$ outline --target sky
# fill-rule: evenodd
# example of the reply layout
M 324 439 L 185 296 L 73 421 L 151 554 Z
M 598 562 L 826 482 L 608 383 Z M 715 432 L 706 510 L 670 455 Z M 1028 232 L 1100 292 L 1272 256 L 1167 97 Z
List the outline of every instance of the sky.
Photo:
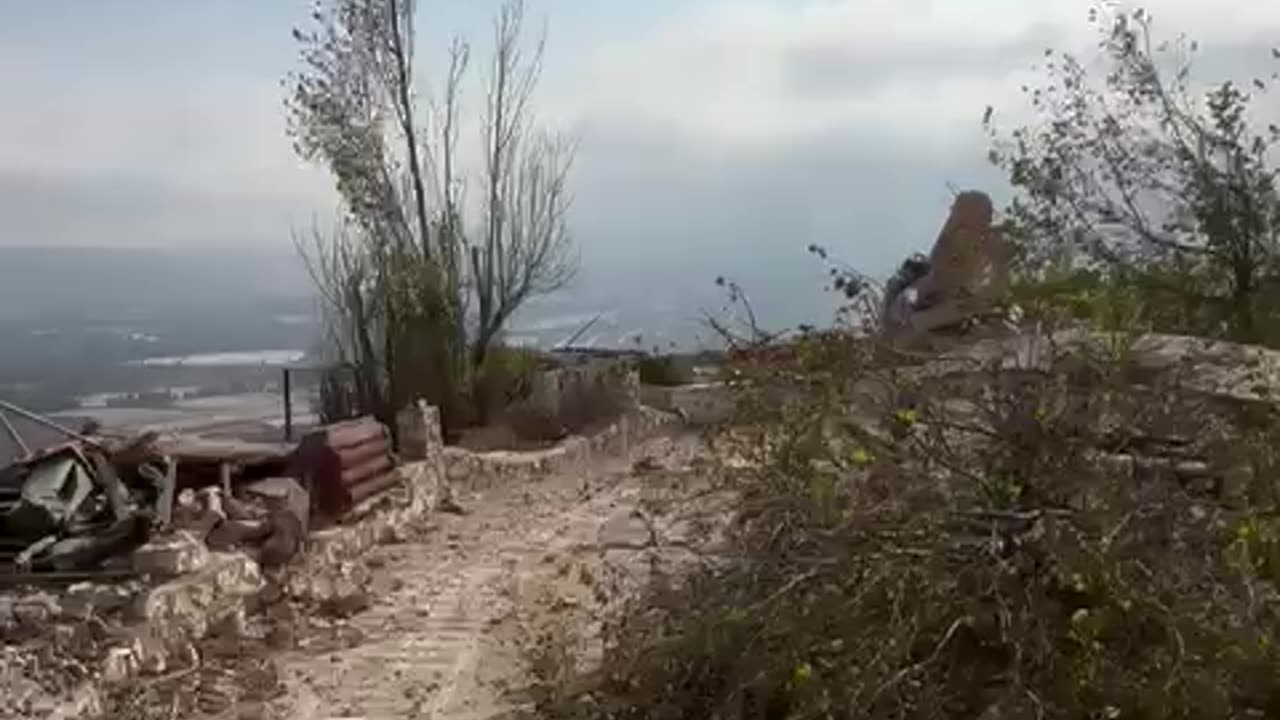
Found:
M 650 271 L 680 260 L 711 274 L 717 266 L 750 267 L 765 278 L 782 262 L 805 262 L 804 247 L 816 241 L 855 265 L 883 273 L 909 251 L 927 250 L 943 220 L 954 186 L 1005 192 L 1000 176 L 987 166 L 980 117 L 988 104 L 1011 123 L 1025 112 L 1019 89 L 1047 47 L 1088 52 L 1093 41 L 1083 0 L 529 0 L 530 18 L 548 23 L 548 49 L 537 109 L 547 125 L 573 132 L 580 140 L 572 221 L 586 270 L 652 286 Z M 290 248 L 292 233 L 334 216 L 336 201 L 324 172 L 297 159 L 286 137 L 280 82 L 297 61 L 289 30 L 307 19 L 309 0 L 113 0 L 4 0 L 0 10 L 0 245 Z M 1280 3 L 1249 0 L 1149 0 L 1159 33 L 1193 32 L 1213 73 L 1247 75 L 1266 65 L 1269 48 L 1280 44 Z M 482 57 L 496 0 L 419 0 L 420 94 L 429 95 L 452 35 L 469 36 Z M 480 98 L 477 85 L 463 97 L 473 106 Z

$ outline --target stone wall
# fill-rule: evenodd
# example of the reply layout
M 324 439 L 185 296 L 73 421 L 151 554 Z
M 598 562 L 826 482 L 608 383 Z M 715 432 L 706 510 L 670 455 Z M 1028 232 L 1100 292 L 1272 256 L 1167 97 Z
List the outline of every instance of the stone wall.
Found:
M 572 406 L 598 398 L 619 398 L 625 407 L 634 407 L 638 402 L 639 374 L 632 361 L 616 358 L 588 358 L 571 365 L 537 373 L 534 378 L 528 402 L 535 409 L 551 417 L 561 417 L 564 413 L 572 411 Z
M 686 423 L 693 426 L 702 427 L 718 424 L 729 419 L 735 405 L 727 385 L 717 382 L 676 386 L 641 385 L 640 390 L 640 400 L 644 405 L 680 415 Z
M 501 451 L 478 453 L 454 447 L 444 449 L 444 462 L 449 486 L 457 490 L 482 491 L 496 486 L 533 480 L 557 473 L 581 472 L 595 459 L 610 456 L 623 456 L 636 444 L 680 422 L 678 416 L 651 408 L 638 406 L 623 415 L 601 432 L 588 436 L 572 436 L 553 448 L 531 452 Z

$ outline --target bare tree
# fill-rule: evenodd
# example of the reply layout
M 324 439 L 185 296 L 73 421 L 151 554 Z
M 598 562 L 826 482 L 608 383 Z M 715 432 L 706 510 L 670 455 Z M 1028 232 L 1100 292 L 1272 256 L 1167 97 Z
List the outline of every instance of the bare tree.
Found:
M 422 114 L 414 92 L 414 0 L 316 0 L 311 31 L 295 30 L 304 69 L 289 78 L 287 106 L 296 152 L 329 168 L 343 203 L 344 218 L 334 236 L 314 238 L 310 265 L 337 328 L 331 341 L 343 361 L 355 366 L 369 410 L 386 416 L 419 395 L 441 406 L 447 425 L 461 414 L 460 402 L 495 339 L 517 308 L 531 296 L 557 289 L 570 277 L 573 268 L 566 219 L 569 202 L 567 183 L 574 147 L 564 139 L 537 131 L 532 121 L 531 100 L 541 66 L 542 42 L 527 63 L 520 44 L 524 7 L 520 0 L 508 0 L 499 13 L 485 132 L 484 213 L 478 222 L 480 243 L 470 243 L 464 213 L 464 185 L 459 171 L 460 91 L 469 65 L 470 47 L 460 39 L 452 43 L 442 96 Z M 472 292 L 478 309 L 473 319 L 468 311 Z
M 481 367 L 491 344 L 511 316 L 529 297 L 556 291 L 572 277 L 576 264 L 567 227 L 567 214 L 571 200 L 566 184 L 576 147 L 564 138 L 535 130 L 531 101 L 541 72 L 545 33 L 527 59 L 521 45 L 525 9 L 523 0 L 508 0 L 502 7 L 496 21 L 483 136 L 485 151 L 485 195 L 483 239 L 471 248 L 472 277 L 477 301 L 477 327 L 472 349 L 473 366 Z
M 344 361 L 356 366 L 363 400 L 385 420 L 401 405 L 422 394 L 443 407 L 447 417 L 465 381 L 464 315 L 458 258 L 463 237 L 427 191 L 431 167 L 418 123 L 413 92 L 413 0 L 326 0 L 315 4 L 312 31 L 295 30 L 305 68 L 291 77 L 287 103 L 291 132 L 299 156 L 325 165 L 333 175 L 345 210 L 341 228 L 325 243 L 316 243 L 313 275 L 348 342 L 338 345 Z

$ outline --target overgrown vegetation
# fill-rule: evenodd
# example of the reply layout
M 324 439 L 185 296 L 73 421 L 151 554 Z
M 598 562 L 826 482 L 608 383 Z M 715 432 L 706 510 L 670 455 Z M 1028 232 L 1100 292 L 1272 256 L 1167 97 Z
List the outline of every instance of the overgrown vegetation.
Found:
M 1196 363 L 1177 363 L 1165 374 L 1140 373 L 1121 338 L 1060 348 L 1050 335 L 1025 341 L 1023 358 L 952 363 L 947 372 L 886 360 L 873 343 L 836 332 L 810 335 L 786 346 L 738 353 L 734 361 L 742 415 L 717 441 L 726 463 L 720 478 L 742 498 L 730 542 L 713 571 L 655 587 L 612 630 L 605 668 L 584 700 L 544 711 L 592 717 L 1140 718 L 1273 716 L 1280 711 L 1280 604 L 1275 567 L 1280 560 L 1275 411 L 1270 405 L 1222 404 L 1188 387 Z
M 1161 43 L 1153 39 L 1150 15 L 1139 9 L 1129 14 L 1091 13 L 1109 69 L 1103 77 L 1091 75 L 1082 59 L 1066 53 L 1046 52 L 1043 84 L 1025 89 L 1037 119 L 1030 125 L 1001 133 L 989 108 L 985 120 L 994 141 L 989 159 L 1006 172 L 1017 194 L 1008 214 L 1008 228 L 1019 240 L 1022 301 L 1060 300 L 1074 311 L 1088 315 L 1106 312 L 1116 293 L 1129 295 L 1156 329 L 1280 346 L 1280 198 L 1275 184 L 1280 127 L 1265 103 L 1280 66 L 1274 65 L 1243 86 L 1227 80 L 1202 92 L 1192 70 L 1198 44 L 1186 38 Z M 1280 61 L 1279 49 L 1266 59 Z
M 605 656 L 598 672 L 560 685 L 536 711 L 543 717 L 673 718 L 1280 718 L 1280 413 L 1274 399 L 1276 359 L 1255 348 L 1211 349 L 1208 340 L 1183 339 L 1164 347 L 1144 334 L 1149 329 L 1275 345 L 1278 209 L 1271 150 L 1280 130 L 1250 131 L 1251 97 L 1228 83 L 1198 101 L 1185 63 L 1166 73 L 1150 40 L 1147 14 L 1098 19 L 1114 70 L 1097 86 L 1074 58 L 1050 54 L 1049 86 L 1032 93 L 1043 125 L 1016 131 L 992 153 L 1019 191 L 1005 227 L 1020 244 L 1017 297 L 1028 319 L 1018 336 L 974 344 L 942 360 L 895 351 L 867 333 L 888 309 L 878 288 L 854 270 L 832 265 L 833 286 L 852 303 L 844 321 L 828 332 L 808 329 L 784 342 L 760 332 L 733 335 L 727 367 L 739 413 L 713 436 L 719 486 L 735 493 L 739 504 L 727 541 L 711 550 L 701 571 L 658 579 L 605 626 Z

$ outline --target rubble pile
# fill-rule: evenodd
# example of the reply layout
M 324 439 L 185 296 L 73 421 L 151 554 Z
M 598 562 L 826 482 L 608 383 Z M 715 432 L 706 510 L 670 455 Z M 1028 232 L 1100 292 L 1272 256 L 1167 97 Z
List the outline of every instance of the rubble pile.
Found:
M 147 434 L 127 439 L 82 436 L 72 441 L 40 451 L 0 471 L 0 582 L 11 584 L 48 579 L 72 580 L 183 572 L 183 567 L 151 563 L 158 553 L 143 551 L 150 542 L 166 543 L 171 536 L 187 530 L 219 550 L 255 542 L 298 549 L 299 525 L 306 520 L 305 492 L 292 480 L 270 478 L 288 466 L 289 451 L 227 446 L 218 455 L 214 483 L 208 477 L 207 445 Z M 300 518 L 289 508 L 301 508 Z
M 320 429 L 297 445 L 245 442 L 153 433 L 111 434 L 94 427 L 77 432 L 30 412 L 0 402 L 0 432 L 7 432 L 22 455 L 6 466 L 0 463 L 0 642 L 0 717 L 92 717 L 103 700 L 115 707 L 117 692 L 137 684 L 122 682 L 142 674 L 158 680 L 191 672 L 199 675 L 200 697 L 211 697 L 207 674 L 217 669 L 205 645 L 219 638 L 245 642 L 266 632 L 246 632 L 246 616 L 281 598 L 283 583 L 300 565 L 283 574 L 263 573 L 284 566 L 301 554 L 311 532 L 318 539 L 357 519 L 362 508 L 381 502 L 383 493 L 403 483 L 387 428 L 368 418 Z M 7 411 L 56 431 L 63 441 L 33 450 L 4 417 Z M 320 576 L 308 566 L 301 574 Z
M 300 550 L 311 523 L 313 506 L 324 521 L 339 519 L 355 505 L 394 486 L 399 480 L 387 428 L 368 418 L 320 429 L 298 445 L 253 443 L 151 433 L 117 438 L 103 434 L 83 435 L 41 419 L 67 437 L 64 443 L 32 452 L 0 471 L 0 583 L 11 585 L 32 581 L 121 578 L 136 575 L 171 575 L 189 571 L 200 551 L 244 550 L 266 567 L 283 565 Z

